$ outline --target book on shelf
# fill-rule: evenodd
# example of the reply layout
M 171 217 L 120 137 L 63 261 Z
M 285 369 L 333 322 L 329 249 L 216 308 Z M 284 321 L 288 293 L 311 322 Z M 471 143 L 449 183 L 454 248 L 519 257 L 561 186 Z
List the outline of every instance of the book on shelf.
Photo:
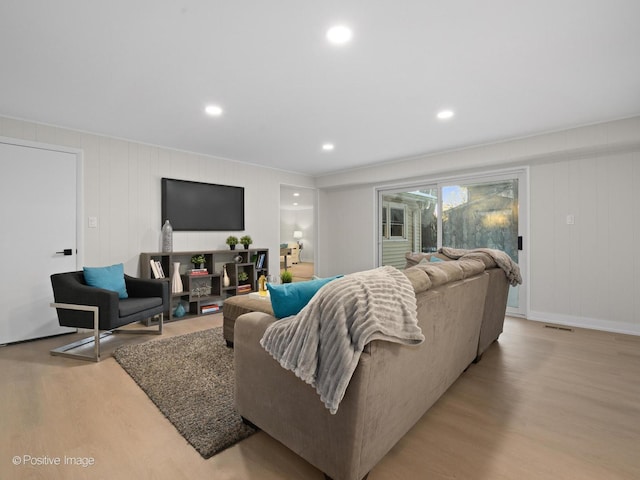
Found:
M 216 303 L 214 304 L 203 305 L 200 307 L 201 313 L 211 313 L 220 311 L 220 305 Z
M 152 258 L 150 261 L 150 266 L 153 277 L 154 278 L 159 278 L 159 273 L 157 269 L 157 267 L 154 260 Z
M 203 269 L 197 268 L 199 269 L 193 269 L 187 270 L 187 274 L 190 275 L 206 275 L 209 273 L 207 269 L 205 268 L 201 268 Z
M 165 278 L 164 272 L 162 268 L 162 266 L 160 262 L 152 259 L 151 261 L 150 259 L 150 265 L 152 273 L 154 278 L 158 279 L 161 278 Z
M 237 290 L 238 293 L 242 293 L 249 292 L 252 290 L 252 286 L 249 284 L 245 285 L 238 285 Z
M 264 265 L 264 263 L 266 255 L 263 253 L 262 253 L 258 255 L 255 261 L 256 268 L 262 268 Z

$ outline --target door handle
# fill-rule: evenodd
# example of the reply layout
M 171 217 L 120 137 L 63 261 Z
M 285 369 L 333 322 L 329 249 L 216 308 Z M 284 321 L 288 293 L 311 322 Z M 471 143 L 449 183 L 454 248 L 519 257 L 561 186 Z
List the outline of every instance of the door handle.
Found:
M 65 249 L 62 251 L 54 252 L 57 254 L 61 254 L 65 256 L 69 256 L 73 254 L 73 253 L 72 249 Z

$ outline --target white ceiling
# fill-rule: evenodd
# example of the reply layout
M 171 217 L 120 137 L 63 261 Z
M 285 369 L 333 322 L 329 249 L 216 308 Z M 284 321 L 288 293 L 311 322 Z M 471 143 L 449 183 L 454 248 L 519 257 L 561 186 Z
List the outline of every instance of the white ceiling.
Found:
M 0 115 L 14 117 L 292 171 L 317 175 L 384 161 L 616 119 L 640 114 L 640 0 L 439 1 L 429 0 L 312 1 L 308 0 L 239 1 L 205 0 L 112 0 L 100 2 L 81 0 L 1 0 L 0 5 Z M 339 48 L 325 41 L 325 31 L 337 22 L 351 26 L 354 41 Z M 217 103 L 226 111 L 219 119 L 206 116 L 203 110 L 208 103 Z M 453 108 L 457 116 L 443 123 L 434 116 L 443 107 Z M 320 145 L 329 141 L 335 144 L 334 152 L 323 152 Z
M 298 187 L 299 186 L 280 185 L 280 206 L 281 210 L 286 210 L 297 211 L 313 209 L 315 206 L 315 197 L 316 193 L 315 189 Z

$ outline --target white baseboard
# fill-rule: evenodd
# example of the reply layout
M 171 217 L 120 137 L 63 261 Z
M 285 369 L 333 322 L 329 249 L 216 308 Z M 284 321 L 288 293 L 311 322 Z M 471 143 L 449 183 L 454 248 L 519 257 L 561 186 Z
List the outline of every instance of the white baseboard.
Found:
M 640 324 L 636 325 L 624 322 L 616 322 L 599 319 L 588 318 L 547 312 L 530 311 L 526 318 L 530 320 L 580 328 L 605 331 L 609 332 L 640 336 Z

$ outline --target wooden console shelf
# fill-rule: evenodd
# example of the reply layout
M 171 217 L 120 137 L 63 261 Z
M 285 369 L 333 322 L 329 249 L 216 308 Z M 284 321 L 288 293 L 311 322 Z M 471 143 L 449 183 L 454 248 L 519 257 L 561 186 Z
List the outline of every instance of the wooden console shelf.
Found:
M 258 287 L 257 282 L 261 275 L 268 276 L 268 265 L 269 251 L 265 248 L 250 248 L 250 249 L 167 252 L 146 252 L 140 254 L 140 266 L 141 278 L 155 279 L 151 266 L 151 262 L 159 262 L 165 276 L 157 281 L 171 281 L 175 264 L 179 262 L 179 269 L 183 285 L 183 292 L 171 294 L 171 306 L 165 317 L 170 320 L 214 313 L 221 311 L 224 300 L 231 296 L 256 291 Z M 192 275 L 187 272 L 195 267 L 191 263 L 191 258 L 197 255 L 203 255 L 206 261 L 204 266 L 207 270 L 206 274 Z M 174 313 L 179 304 L 182 304 L 186 312 L 183 317 L 176 317 Z M 229 280 L 229 285 L 225 287 L 224 276 L 225 266 Z M 242 282 L 239 278 L 242 272 L 247 273 L 247 280 Z

